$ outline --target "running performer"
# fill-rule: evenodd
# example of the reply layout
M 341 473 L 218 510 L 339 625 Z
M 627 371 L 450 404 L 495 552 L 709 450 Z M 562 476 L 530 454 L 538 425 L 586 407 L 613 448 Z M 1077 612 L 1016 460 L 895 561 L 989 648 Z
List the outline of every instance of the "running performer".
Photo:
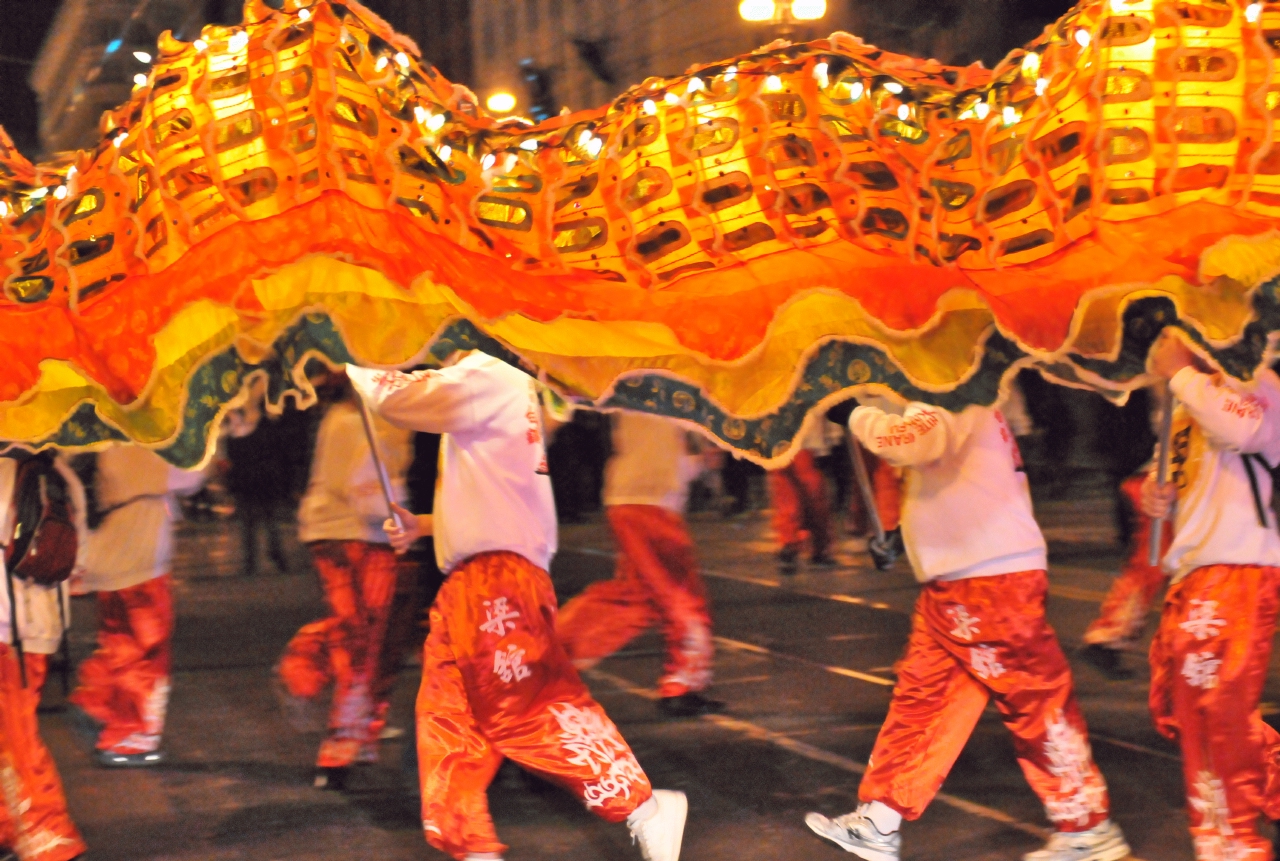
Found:
M 687 433 L 671 420 L 641 413 L 621 412 L 612 417 L 613 454 L 605 469 L 604 499 L 607 515 L 619 551 L 615 577 L 593 584 L 568 603 L 559 614 L 557 629 L 561 644 L 579 669 L 594 665 L 655 625 L 660 625 L 667 645 L 666 667 L 658 686 L 660 710 L 674 718 L 718 712 L 724 705 L 703 695 L 711 683 L 714 652 L 709 607 L 692 540 L 683 516 L 690 482 L 702 471 L 699 459 L 689 451 Z
M 609 821 L 627 823 L 646 861 L 678 861 L 688 804 L 683 793 L 653 789 L 621 734 L 583 684 L 555 634 L 557 604 L 547 569 L 557 546 L 556 518 L 545 452 L 542 412 L 535 381 L 515 367 L 473 351 L 443 370 L 405 373 L 372 371 L 349 366 L 349 375 L 366 402 L 386 420 L 403 428 L 443 434 L 432 526 L 439 568 L 448 576 L 430 612 L 430 630 L 424 651 L 422 683 L 416 709 L 424 831 L 428 843 L 458 859 L 500 859 L 506 848 L 498 839 L 487 805 L 487 788 L 505 756 L 572 791 L 593 812 Z
M 1176 336 L 1166 334 L 1153 350 L 1152 371 L 1167 380 L 1180 406 L 1174 416 L 1169 483 L 1162 487 L 1150 478 L 1144 486 L 1143 505 L 1149 517 L 1174 515 L 1172 543 L 1162 562 L 1172 581 L 1150 655 L 1152 673 L 1150 703 L 1157 730 L 1181 745 L 1191 833 L 1197 859 L 1272 859 L 1272 843 L 1257 832 L 1259 815 L 1280 820 L 1280 734 L 1263 722 L 1259 709 L 1280 605 L 1280 536 L 1272 507 L 1272 466 L 1280 462 L 1280 380 L 1270 369 L 1260 373 L 1251 388 L 1211 372 Z
M 95 730 L 95 759 L 106 767 L 143 767 L 159 765 L 165 759 L 161 746 L 171 687 L 171 653 L 174 617 L 171 589 L 171 566 L 174 524 L 179 512 L 176 494 L 193 494 L 204 484 L 203 472 L 178 470 L 146 448 L 120 444 L 98 454 L 95 485 L 98 507 L 105 520 L 88 536 L 81 589 L 97 593 L 99 625 L 97 650 L 79 666 L 79 685 L 69 698 Z
M 900 853 L 902 820 L 917 820 L 937 793 L 989 701 L 993 698 L 1014 741 L 1020 766 L 1057 830 L 1043 848 L 1025 856 L 1025 861 L 1119 861 L 1130 853 L 1123 835 L 1109 817 L 1109 801 L 1105 780 L 1092 759 L 1085 723 L 1075 699 L 1071 670 L 1043 611 L 1047 587 L 1045 542 L 1033 515 L 1029 490 L 1014 437 L 998 411 L 974 406 L 957 415 L 916 402 L 897 417 L 874 407 L 858 407 L 849 419 L 852 432 L 867 449 L 889 465 L 906 469 L 901 524 L 908 557 L 923 586 L 890 708 L 859 790 L 860 807 L 838 818 L 810 812 L 805 821 L 813 831 L 866 861 L 896 861 Z

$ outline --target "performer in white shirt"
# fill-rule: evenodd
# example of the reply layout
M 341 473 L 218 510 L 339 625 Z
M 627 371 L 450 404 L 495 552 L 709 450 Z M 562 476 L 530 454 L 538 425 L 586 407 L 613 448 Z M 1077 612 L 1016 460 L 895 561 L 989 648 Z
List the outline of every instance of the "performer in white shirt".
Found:
M 626 820 L 647 861 L 677 861 L 688 807 L 683 793 L 653 789 L 620 732 L 587 690 L 555 636 L 556 600 L 547 570 L 557 545 L 556 516 L 546 461 L 540 400 L 532 377 L 482 353 L 468 353 L 447 369 L 408 374 L 347 368 L 351 379 L 370 406 L 388 421 L 403 428 L 443 434 L 433 523 L 437 560 L 447 578 L 431 610 L 417 713 L 424 832 L 429 843 L 458 859 L 499 859 L 503 850 L 487 808 L 487 787 L 505 756 L 577 794 L 591 811 L 611 822 Z
M 1091 756 L 1085 724 L 1075 698 L 1071 671 L 1043 611 L 1047 587 L 1045 542 L 1033 515 L 1029 491 L 1014 438 L 998 411 L 974 406 L 957 415 L 915 402 L 900 417 L 864 405 L 849 418 L 852 432 L 871 453 L 906 472 L 901 527 L 907 554 L 923 587 L 890 708 L 859 789 L 860 807 L 834 819 L 812 812 L 805 819 L 812 830 L 867 861 L 896 861 L 900 854 L 900 821 L 918 819 L 938 791 L 989 701 L 994 699 L 1013 738 L 1020 766 L 1057 829 L 1044 848 L 1026 855 L 1024 861 L 1119 861 L 1130 853 L 1122 833 L 1110 820 L 1107 787 Z
M 667 645 L 666 667 L 658 686 L 660 708 L 670 716 L 691 716 L 719 711 L 723 705 L 702 695 L 711 683 L 714 652 L 709 609 L 692 539 L 684 519 L 689 483 L 703 471 L 700 459 L 689 450 L 688 434 L 670 419 L 634 412 L 621 412 L 612 416 L 612 455 L 605 469 L 604 504 L 619 552 L 614 578 L 592 584 L 562 608 L 556 629 L 568 655 L 580 669 L 598 663 L 653 626 L 660 625 Z
M 18 462 L 11 457 L 0 457 L 0 787 L 0 858 L 11 849 L 21 861 L 67 861 L 80 857 L 87 848 L 70 816 L 56 764 L 40 736 L 37 713 L 49 655 L 57 651 L 70 618 L 67 584 L 43 585 L 11 575 L 5 570 L 5 547 L 13 540 L 16 520 L 14 501 Z M 83 560 L 85 528 L 85 496 L 82 484 L 60 457 L 54 464 L 69 493 L 78 539 L 77 563 Z
M 1199 861 L 1271 857 L 1272 843 L 1257 832 L 1258 816 L 1280 820 L 1280 734 L 1263 722 L 1259 709 L 1280 605 L 1280 536 L 1272 507 L 1272 466 L 1280 464 L 1280 378 L 1264 369 L 1249 388 L 1207 368 L 1175 335 L 1165 334 L 1153 351 L 1152 372 L 1167 379 L 1180 407 L 1174 417 L 1170 464 L 1171 481 L 1162 487 L 1150 476 L 1144 486 L 1143 505 L 1151 518 L 1174 514 L 1172 542 L 1162 561 L 1172 581 L 1150 656 L 1152 672 L 1150 702 L 1157 730 L 1181 744 L 1192 838 Z
M 99 622 L 98 649 L 78 667 L 79 685 L 69 698 L 97 727 L 95 759 L 107 767 L 137 767 L 158 765 L 165 759 L 160 748 L 171 687 L 171 648 L 174 618 L 171 590 L 171 566 L 174 524 L 179 513 L 176 495 L 196 493 L 204 482 L 203 472 L 177 470 L 149 449 L 134 445 L 116 445 L 97 455 L 95 488 L 98 506 L 106 518 L 88 537 L 80 590 L 97 593 Z
M 381 527 L 387 512 L 355 393 L 348 387 L 345 395 L 326 412 L 318 434 L 308 487 L 299 510 L 299 538 L 308 545 L 330 612 L 327 617 L 302 627 L 288 643 L 277 669 L 277 690 L 298 728 L 304 728 L 311 706 L 332 685 L 327 731 L 316 758 L 315 787 L 341 790 L 354 764 L 377 761 L 379 737 L 387 719 L 389 687 L 381 683 L 383 641 L 397 581 L 397 559 Z M 374 428 L 397 500 L 405 501 L 404 473 L 410 460 L 409 434 L 378 421 Z

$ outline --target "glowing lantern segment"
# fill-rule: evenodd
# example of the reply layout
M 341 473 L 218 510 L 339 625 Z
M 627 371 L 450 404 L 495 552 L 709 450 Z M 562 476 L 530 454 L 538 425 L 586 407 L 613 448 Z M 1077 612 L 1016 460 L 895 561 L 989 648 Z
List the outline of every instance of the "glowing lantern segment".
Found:
M 732 58 L 629 90 L 604 108 L 534 124 L 504 116 L 517 107 L 510 93 L 491 93 L 484 109 L 415 54 L 417 49 L 355 3 L 250 0 L 242 28 L 207 27 L 192 44 L 165 38 L 129 102 L 104 117 L 100 146 L 35 168 L 0 137 L 0 247 L 8 267 L 0 303 L 0 439 L 73 445 L 126 436 L 198 461 L 221 411 L 252 369 L 276 369 L 281 384 L 308 354 L 393 365 L 414 360 L 435 335 L 451 343 L 508 348 L 568 393 L 677 414 L 759 460 L 784 459 L 805 410 L 849 387 L 871 386 L 952 408 L 993 401 L 1005 375 L 1031 363 L 1056 380 L 1118 391 L 1141 382 L 1123 316 L 1150 314 L 1152 327 L 1177 319 L 1204 339 L 1226 371 L 1246 377 L 1262 358 L 1244 326 L 1280 330 L 1280 306 L 1267 276 L 1280 270 L 1280 135 L 1276 134 L 1280 69 L 1270 58 L 1271 6 L 1249 3 L 1085 2 L 993 70 L 948 67 L 883 52 L 842 36 Z M 741 15 L 771 21 L 780 8 L 770 0 L 743 0 Z M 823 3 L 795 1 L 789 15 L 821 14 Z

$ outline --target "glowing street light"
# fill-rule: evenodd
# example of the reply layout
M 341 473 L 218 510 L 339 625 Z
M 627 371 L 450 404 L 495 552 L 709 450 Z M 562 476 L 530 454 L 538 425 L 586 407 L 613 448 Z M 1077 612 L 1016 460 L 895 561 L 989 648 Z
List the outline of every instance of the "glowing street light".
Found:
M 739 16 L 747 22 L 780 24 L 786 26 L 798 21 L 813 21 L 823 18 L 827 11 L 827 0 L 742 0 L 739 4 Z
M 486 99 L 486 106 L 489 111 L 496 114 L 505 114 L 513 111 L 517 103 L 516 97 L 508 92 L 499 91 L 492 94 Z

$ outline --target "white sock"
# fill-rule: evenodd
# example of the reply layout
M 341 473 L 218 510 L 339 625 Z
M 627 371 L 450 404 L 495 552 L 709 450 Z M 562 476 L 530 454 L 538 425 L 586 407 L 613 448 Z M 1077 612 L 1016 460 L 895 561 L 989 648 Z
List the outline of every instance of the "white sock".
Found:
M 886 835 L 891 834 L 899 830 L 903 818 L 901 814 L 883 803 L 875 801 L 862 804 L 860 811 L 864 817 L 870 820 L 879 832 Z
M 627 824 L 634 827 L 636 825 L 647 820 L 657 812 L 657 803 L 656 798 L 652 797 L 635 809 L 627 818 Z
M 466 861 L 502 861 L 502 857 L 500 853 L 471 853 L 466 856 Z

